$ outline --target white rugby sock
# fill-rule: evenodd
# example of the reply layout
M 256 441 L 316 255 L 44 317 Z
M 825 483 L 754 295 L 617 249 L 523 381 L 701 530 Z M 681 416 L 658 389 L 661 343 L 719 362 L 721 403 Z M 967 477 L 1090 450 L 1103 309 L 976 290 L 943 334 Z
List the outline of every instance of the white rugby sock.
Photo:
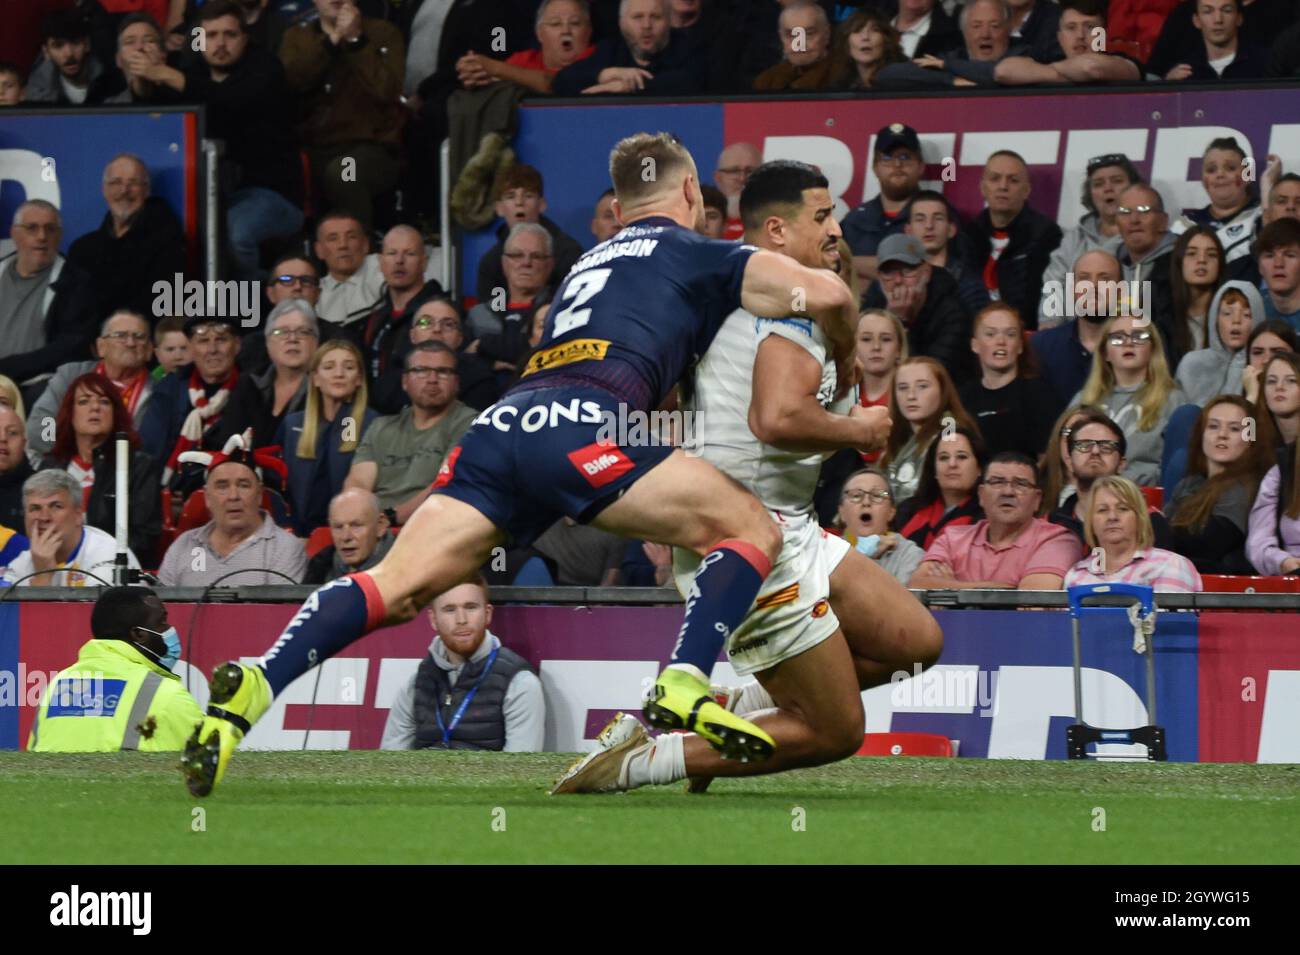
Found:
M 645 785 L 663 785 L 687 778 L 683 744 L 684 733 L 666 733 L 654 738 L 652 744 L 630 755 L 627 769 L 627 789 L 633 789 Z
M 738 699 L 732 710 L 737 716 L 744 716 L 751 713 L 776 707 L 775 702 L 768 692 L 756 680 L 742 686 L 739 690 Z

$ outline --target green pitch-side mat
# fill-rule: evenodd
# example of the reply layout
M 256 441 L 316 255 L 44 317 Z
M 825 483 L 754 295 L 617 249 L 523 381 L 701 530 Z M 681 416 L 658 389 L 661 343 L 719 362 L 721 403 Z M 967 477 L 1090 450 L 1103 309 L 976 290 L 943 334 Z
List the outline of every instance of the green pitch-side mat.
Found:
M 134 754 L 51 755 L 0 752 L 0 863 L 21 863 L 717 863 L 1298 863 L 1300 854 L 1300 765 L 1045 762 L 901 758 L 853 759 L 828 767 L 749 779 L 718 779 L 706 796 L 687 795 L 683 784 L 616 795 L 550 797 L 545 791 L 574 757 L 558 754 L 423 752 L 238 753 L 223 786 L 205 801 L 188 796 L 172 756 Z

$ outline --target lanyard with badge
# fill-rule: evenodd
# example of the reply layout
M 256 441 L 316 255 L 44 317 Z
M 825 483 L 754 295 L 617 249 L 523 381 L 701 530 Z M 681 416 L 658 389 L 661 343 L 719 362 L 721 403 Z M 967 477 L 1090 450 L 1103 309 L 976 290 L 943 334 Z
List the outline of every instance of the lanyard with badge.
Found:
M 498 655 L 500 647 L 498 646 L 491 651 L 484 669 L 456 710 L 449 725 L 444 725 L 440 706 L 434 706 L 434 712 L 439 728 L 443 732 L 443 748 L 450 748 L 451 737 L 465 713 L 476 692 L 488 675 Z

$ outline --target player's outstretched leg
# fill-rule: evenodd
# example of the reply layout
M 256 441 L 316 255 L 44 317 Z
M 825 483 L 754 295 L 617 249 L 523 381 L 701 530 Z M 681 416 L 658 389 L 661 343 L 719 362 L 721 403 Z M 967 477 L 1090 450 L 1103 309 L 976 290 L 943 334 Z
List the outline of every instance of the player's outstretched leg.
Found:
M 781 547 L 781 533 L 755 496 L 702 459 L 690 457 L 678 450 L 645 474 L 625 494 L 598 514 L 592 523 L 621 536 L 655 541 L 691 550 L 703 558 L 687 596 L 684 621 L 668 667 L 658 677 L 643 712 L 650 724 L 662 729 L 694 730 L 727 758 L 743 761 L 767 759 L 775 743 L 764 730 L 718 706 L 708 694 L 708 676 L 728 637 L 749 610 Z
M 416 511 L 381 563 L 368 572 L 349 575 L 320 587 L 308 599 L 258 664 L 222 663 L 213 672 L 208 713 L 186 745 L 180 765 L 188 787 L 195 796 L 206 796 L 221 781 L 234 749 L 271 704 L 272 699 L 300 675 L 334 655 L 365 634 L 380 627 L 413 619 L 422 607 L 440 593 L 473 575 L 487 560 L 500 535 L 494 525 L 475 508 L 447 496 L 433 495 Z
M 759 763 L 743 763 L 724 759 L 696 734 L 663 734 L 653 739 L 640 736 L 627 721 L 615 719 L 598 741 L 598 749 L 573 765 L 551 790 L 553 794 L 628 790 L 649 784 L 664 785 L 689 777 L 758 775 L 834 762 L 852 755 L 862 744 L 864 719 L 853 664 L 843 635 L 838 632 L 806 651 L 758 674 L 758 678 L 779 708 L 755 715 L 753 720 L 777 742 L 772 758 Z

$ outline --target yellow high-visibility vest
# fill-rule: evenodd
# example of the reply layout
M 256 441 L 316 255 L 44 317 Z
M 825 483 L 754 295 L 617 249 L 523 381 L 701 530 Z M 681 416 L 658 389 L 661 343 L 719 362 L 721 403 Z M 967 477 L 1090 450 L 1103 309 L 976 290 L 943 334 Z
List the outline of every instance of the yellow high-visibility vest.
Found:
M 179 751 L 204 716 L 194 698 L 186 690 L 178 677 L 151 660 L 126 641 L 110 639 L 91 639 L 82 647 L 75 665 L 59 673 L 45 691 L 28 742 L 30 752 L 105 752 L 123 750 L 154 752 Z

